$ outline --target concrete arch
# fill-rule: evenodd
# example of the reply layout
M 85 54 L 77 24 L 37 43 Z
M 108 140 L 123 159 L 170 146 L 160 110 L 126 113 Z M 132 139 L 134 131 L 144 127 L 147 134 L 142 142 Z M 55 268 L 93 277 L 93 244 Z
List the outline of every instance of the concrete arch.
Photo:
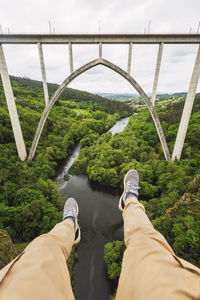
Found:
M 147 106 L 149 110 L 155 125 L 156 129 L 157 130 L 162 147 L 166 160 L 170 161 L 170 155 L 164 134 L 162 128 L 160 121 L 152 104 L 149 98 L 140 86 L 131 75 L 126 72 L 116 65 L 102 58 L 97 59 L 92 61 L 86 64 L 75 71 L 71 75 L 67 77 L 59 87 L 51 98 L 44 110 L 38 125 L 29 154 L 28 159 L 31 160 L 34 156 L 36 149 L 38 143 L 45 123 L 49 113 L 54 104 L 63 91 L 71 81 L 86 71 L 98 65 L 103 65 L 111 69 L 119 74 L 127 80 L 135 89 L 143 99 Z

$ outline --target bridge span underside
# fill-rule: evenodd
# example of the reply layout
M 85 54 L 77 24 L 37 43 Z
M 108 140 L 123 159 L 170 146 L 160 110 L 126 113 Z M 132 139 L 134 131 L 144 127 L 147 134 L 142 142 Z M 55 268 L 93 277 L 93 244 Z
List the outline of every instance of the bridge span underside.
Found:
M 100 43 L 105 44 L 131 44 L 129 43 L 138 44 L 158 44 L 162 43 L 167 44 L 200 44 L 200 34 L 2 34 L 0 37 L 0 44 L 36 44 L 40 43 L 45 44 L 98 44 Z
M 27 156 L 25 145 L 19 120 L 9 76 L 2 44 L 37 44 L 43 84 L 45 102 L 46 106 L 42 115 L 35 134 L 28 158 L 29 159 L 33 158 L 45 123 L 49 113 L 55 102 L 70 82 L 84 72 L 100 64 L 113 70 L 125 78 L 136 90 L 145 102 L 149 110 L 157 130 L 166 160 L 170 160 L 170 155 L 160 121 L 154 108 L 162 59 L 162 56 L 165 44 L 196 44 L 200 45 L 200 34 L 2 34 L 0 37 L 0 71 L 4 90 L 10 117 L 18 154 L 21 160 L 25 160 Z M 67 77 L 59 87 L 50 100 L 49 99 L 43 51 L 42 44 L 68 44 L 69 48 L 69 61 L 71 74 Z M 151 98 L 148 97 L 141 87 L 130 74 L 131 70 L 132 56 L 132 50 L 135 44 L 155 44 L 159 45 Z M 200 46 L 199 46 L 185 103 L 178 131 L 171 160 L 180 159 L 183 148 L 189 122 L 200 75 Z M 102 50 L 103 44 L 129 44 L 128 56 L 127 72 L 110 62 L 102 58 Z M 99 58 L 90 62 L 78 69 L 74 71 L 73 66 L 73 44 L 99 44 Z

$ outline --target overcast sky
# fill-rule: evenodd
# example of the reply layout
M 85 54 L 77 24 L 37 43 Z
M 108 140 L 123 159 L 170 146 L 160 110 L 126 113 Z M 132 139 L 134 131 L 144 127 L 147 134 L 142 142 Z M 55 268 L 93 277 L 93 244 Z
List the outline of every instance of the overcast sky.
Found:
M 100 28 L 100 33 L 144 33 L 145 27 L 147 28 L 150 19 L 150 33 L 190 33 L 196 33 L 200 19 L 200 0 L 92 0 L 7 0 L 0 0 L 0 22 L 3 33 L 9 32 L 14 33 L 49 33 L 49 20 L 56 33 L 98 33 Z M 158 87 L 158 92 L 174 92 L 187 91 L 189 84 L 197 51 L 198 45 L 165 45 Z M 102 66 L 98 66 L 82 74 L 71 83 L 70 87 L 92 92 L 135 93 L 133 87 L 122 77 L 110 70 Z M 41 76 L 37 45 L 3 45 L 9 71 L 12 75 L 29 77 L 33 79 L 41 80 Z M 158 45 L 134 45 L 133 50 L 131 74 L 148 94 L 152 90 Z M 48 82 L 61 83 L 69 74 L 68 45 L 43 45 L 44 55 Z M 128 55 L 128 45 L 103 45 L 103 57 L 113 62 L 126 70 Z M 73 45 L 74 69 L 98 57 L 98 45 L 93 45 Z M 200 82 L 197 89 L 200 91 Z

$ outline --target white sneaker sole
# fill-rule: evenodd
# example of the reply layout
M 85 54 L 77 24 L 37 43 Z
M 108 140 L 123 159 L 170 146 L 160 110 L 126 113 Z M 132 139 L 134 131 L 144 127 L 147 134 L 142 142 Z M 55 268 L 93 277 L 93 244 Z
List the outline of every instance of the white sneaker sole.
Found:
M 123 197 L 125 193 L 125 190 L 124 190 L 120 198 L 119 202 L 118 207 L 120 211 L 123 211 L 122 205 Z M 128 172 L 127 172 L 124 178 L 124 187 L 125 189 L 125 184 L 126 178 L 128 174 Z
M 76 218 L 77 222 L 77 229 L 79 232 L 78 237 L 77 237 L 75 241 L 74 239 L 74 244 L 78 244 L 80 242 L 81 238 L 81 234 L 80 227 L 78 223 L 78 221 L 79 207 L 77 203 L 76 204 L 77 214 Z M 75 233 L 76 235 L 76 232 Z
M 120 211 L 123 211 L 124 207 L 123 209 L 122 206 L 123 196 L 126 194 L 127 193 L 124 191 L 126 190 L 124 190 L 121 196 L 119 202 L 118 207 Z M 126 174 L 124 178 L 124 188 L 125 189 L 125 185 L 126 179 L 128 175 L 129 171 L 133 171 L 132 170 L 129 170 Z M 134 171 L 136 171 L 137 173 L 137 174 L 139 173 L 135 170 Z M 125 203 L 124 206 L 125 208 Z

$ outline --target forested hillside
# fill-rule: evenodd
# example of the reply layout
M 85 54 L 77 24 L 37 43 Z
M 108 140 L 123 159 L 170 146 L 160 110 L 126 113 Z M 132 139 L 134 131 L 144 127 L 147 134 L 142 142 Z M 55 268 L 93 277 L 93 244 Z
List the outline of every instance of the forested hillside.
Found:
M 200 250 L 200 195 L 199 190 L 200 182 L 199 178 L 200 168 L 200 96 L 196 97 L 181 160 L 173 162 L 167 162 L 164 157 L 155 127 L 146 108 L 139 109 L 130 119 L 129 123 L 123 132 L 112 136 L 107 130 L 119 119 L 133 114 L 132 109 L 126 105 L 84 92 L 67 88 L 51 111 L 44 128 L 34 159 L 30 161 L 21 162 L 18 158 L 2 85 L 0 85 L 0 226 L 10 234 L 14 242 L 30 241 L 35 237 L 50 230 L 56 223 L 62 219 L 62 211 L 64 200 L 59 191 L 58 187 L 53 181 L 56 171 L 61 163 L 71 152 L 76 143 L 80 141 L 82 146 L 79 156 L 69 171 L 73 174 L 87 174 L 90 180 L 101 185 L 109 186 L 119 189 L 123 187 L 123 177 L 129 169 L 136 168 L 140 175 L 140 201 L 144 204 L 147 213 L 157 230 L 163 233 L 178 255 L 200 266 L 199 256 Z M 44 107 L 44 101 L 42 83 L 24 78 L 11 77 L 18 112 L 27 150 L 30 148 L 37 125 Z M 161 102 L 157 104 L 156 109 L 162 124 L 171 154 L 173 147 L 184 103 L 184 99 L 173 103 Z M 120 272 L 122 255 L 125 248 L 123 241 L 115 241 L 105 245 L 105 260 L 107 264 L 109 278 L 117 279 Z M 56 90 L 57 85 L 49 84 L 50 96 Z
M 80 152 L 79 157 L 71 168 L 71 173 L 76 174 L 87 174 L 90 180 L 100 184 L 115 187 L 123 187 L 123 178 L 126 172 L 132 168 L 136 168 L 140 175 L 140 201 L 145 205 L 147 213 L 156 226 L 166 237 L 175 250 L 177 254 L 200 266 L 199 256 L 200 246 L 200 211 L 199 186 L 196 186 L 196 193 L 189 207 L 183 203 L 175 210 L 177 214 L 168 215 L 168 209 L 174 207 L 188 189 L 189 184 L 192 180 L 200 171 L 200 96 L 196 97 L 192 116 L 190 122 L 181 160 L 173 162 L 167 162 L 164 157 L 157 133 L 149 113 L 146 108 L 141 109 L 138 113 L 131 117 L 128 125 L 123 132 L 113 136 L 109 133 L 102 134 L 99 139 L 94 140 L 88 134 L 81 140 L 82 148 Z M 171 153 L 173 148 L 181 115 L 183 108 L 184 100 L 164 105 L 158 104 L 157 109 L 166 137 Z M 109 267 L 108 273 L 111 278 L 116 276 L 115 272 L 119 275 L 121 262 L 118 258 L 112 265 L 109 260 L 113 257 L 117 257 L 116 253 L 121 256 L 124 246 L 122 242 L 117 242 L 110 246 L 107 245 L 105 257 Z M 111 252 L 108 254 L 108 248 Z
M 89 93 L 71 89 L 66 89 L 51 111 L 48 118 L 45 126 L 33 161 L 29 161 L 21 162 L 18 158 L 10 121 L 3 90 L 0 84 L 0 100 L 1 104 L 0 109 L 0 228 L 7 230 L 14 242 L 30 241 L 35 237 L 50 230 L 56 223 L 62 219 L 62 212 L 64 200 L 61 195 L 57 186 L 52 180 L 61 161 L 68 156 L 77 142 L 89 134 L 97 139 L 101 133 L 107 131 L 119 118 L 132 114 L 132 109 L 127 106 Z M 28 79 L 12 77 L 12 83 L 18 112 L 27 150 L 30 148 L 37 125 L 44 107 L 44 100 L 42 87 L 42 83 Z M 50 95 L 54 92 L 58 85 L 49 84 Z
M 113 186 L 122 186 L 125 173 L 131 168 L 135 168 L 139 171 L 140 181 L 139 199 L 143 204 L 150 219 L 153 223 L 156 229 L 160 231 L 166 238 L 175 251 L 177 255 L 200 267 L 200 182 L 199 178 L 200 170 L 200 97 L 197 95 L 185 142 L 182 156 L 180 161 L 169 162 L 165 161 L 157 135 L 149 113 L 145 108 L 131 118 L 129 123 L 123 132 L 112 137 L 107 133 L 102 136 L 96 143 L 82 149 L 79 158 L 72 167 L 72 171 L 80 172 L 80 166 L 84 167 L 84 171 L 88 174 L 89 178 L 102 184 Z M 160 117 L 171 153 L 173 148 L 184 103 L 184 100 L 169 104 L 163 105 L 157 104 L 157 110 Z M 114 241 L 114 242 L 106 244 L 104 257 L 108 267 L 108 276 L 112 279 L 118 279 L 120 273 L 122 257 L 125 247 L 123 241 Z M 109 173 L 113 175 L 108 176 Z

